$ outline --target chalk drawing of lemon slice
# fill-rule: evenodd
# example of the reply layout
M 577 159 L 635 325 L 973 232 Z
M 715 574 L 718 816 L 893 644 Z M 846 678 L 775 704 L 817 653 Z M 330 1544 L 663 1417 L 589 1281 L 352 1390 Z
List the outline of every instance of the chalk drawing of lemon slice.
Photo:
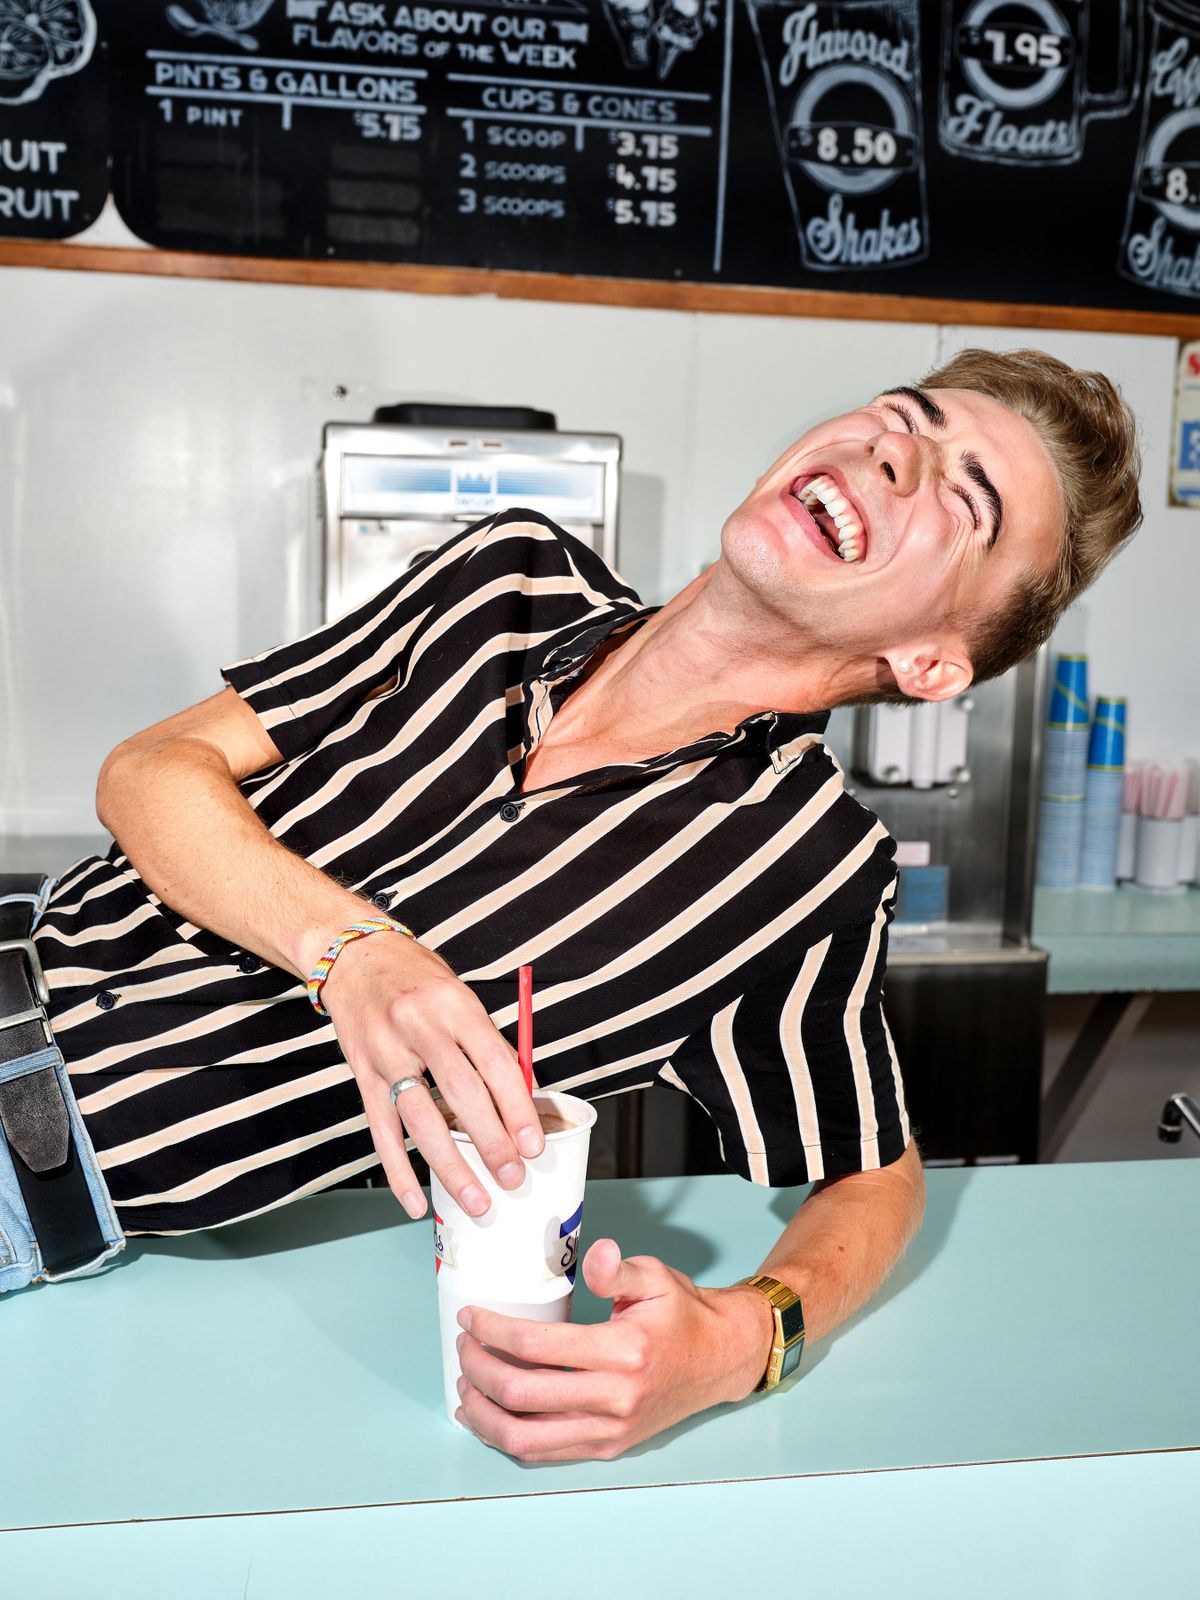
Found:
M 17 79 L 33 77 L 46 67 L 51 59 L 49 43 L 43 34 L 24 24 L 0 22 L 0 78 Z

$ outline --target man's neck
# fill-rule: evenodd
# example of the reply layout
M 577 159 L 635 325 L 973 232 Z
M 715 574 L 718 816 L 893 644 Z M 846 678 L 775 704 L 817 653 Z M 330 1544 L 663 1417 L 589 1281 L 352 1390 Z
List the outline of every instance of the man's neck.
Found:
M 577 693 L 571 695 L 559 715 L 570 723 L 570 740 L 600 740 L 632 727 L 661 749 L 676 748 L 712 730 L 731 729 L 751 715 L 768 710 L 803 713 L 821 711 L 864 692 L 864 668 L 796 636 L 795 627 L 747 614 L 734 585 L 722 586 L 718 567 L 710 567 L 671 600 L 630 637 L 597 663 Z

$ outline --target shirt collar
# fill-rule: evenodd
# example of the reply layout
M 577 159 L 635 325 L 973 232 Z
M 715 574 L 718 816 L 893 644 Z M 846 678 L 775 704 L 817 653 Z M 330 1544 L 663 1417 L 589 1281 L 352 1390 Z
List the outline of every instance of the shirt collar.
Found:
M 547 652 L 536 675 L 548 684 L 556 683 L 576 672 L 613 633 L 638 627 L 657 611 L 658 607 L 624 607 L 584 624 L 581 630 L 577 623 L 564 630 L 549 641 Z

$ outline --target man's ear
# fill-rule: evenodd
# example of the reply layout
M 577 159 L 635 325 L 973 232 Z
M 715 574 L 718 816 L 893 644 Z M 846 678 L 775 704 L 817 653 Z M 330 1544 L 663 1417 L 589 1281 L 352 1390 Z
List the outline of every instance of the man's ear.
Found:
M 934 702 L 949 700 L 964 692 L 973 681 L 973 669 L 965 652 L 950 646 L 916 648 L 910 652 L 902 649 L 886 653 L 884 657 L 900 690 L 909 697 Z

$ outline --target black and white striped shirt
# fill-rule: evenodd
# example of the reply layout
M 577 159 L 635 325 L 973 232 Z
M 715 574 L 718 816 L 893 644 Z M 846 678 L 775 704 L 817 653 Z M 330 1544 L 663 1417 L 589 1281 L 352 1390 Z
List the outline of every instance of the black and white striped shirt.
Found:
M 892 842 L 880 822 L 845 792 L 840 769 L 819 739 L 827 717 L 764 712 L 676 751 L 522 792 L 525 758 L 598 643 L 639 627 L 651 613 L 590 549 L 532 512 L 509 512 L 469 529 L 358 609 L 302 639 L 225 669 L 224 677 L 262 719 L 284 760 L 241 784 L 248 801 L 280 841 L 410 925 L 472 988 L 503 1033 L 515 1037 L 517 966 L 531 962 L 537 978 L 536 1078 L 592 1098 L 663 1082 L 694 1097 L 715 1122 L 727 1165 L 758 1183 L 789 1184 L 879 1167 L 898 1159 L 909 1138 L 902 1086 L 880 1001 L 895 875 Z M 36 935 L 52 991 L 53 1025 L 122 1222 L 128 1232 L 182 1232 L 235 1220 L 335 1183 L 375 1164 L 362 1106 L 330 1021 L 313 1011 L 299 982 L 183 919 L 154 896 L 117 847 L 66 872 Z

